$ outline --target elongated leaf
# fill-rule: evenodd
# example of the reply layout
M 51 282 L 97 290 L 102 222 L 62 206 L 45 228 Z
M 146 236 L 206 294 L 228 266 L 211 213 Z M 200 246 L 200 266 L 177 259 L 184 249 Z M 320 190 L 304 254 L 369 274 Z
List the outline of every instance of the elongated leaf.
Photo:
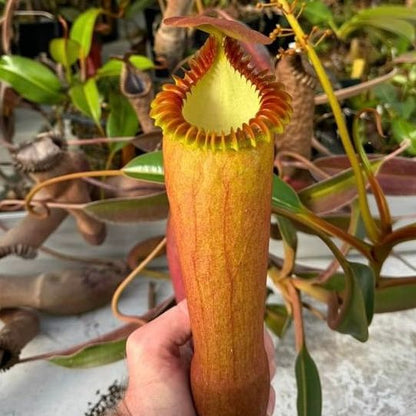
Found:
M 96 201 L 88 204 L 84 207 L 84 211 L 91 216 L 102 221 L 113 223 L 128 223 L 144 221 L 154 221 L 167 218 L 168 212 L 168 200 L 165 192 L 157 193 L 141 197 L 123 198 L 118 198 Z
M 378 313 L 393 312 L 416 308 L 416 283 L 409 284 L 405 284 L 398 286 L 390 286 L 378 288 L 376 289 L 375 298 L 375 312 Z M 392 278 L 389 280 L 393 280 L 396 278 Z
M 322 409 L 322 400 L 321 385 L 318 370 L 306 347 L 306 345 L 304 344 L 296 359 L 295 370 L 298 391 L 297 404 L 298 416 L 320 416 Z
M 291 321 L 291 318 L 287 311 L 286 307 L 284 305 L 276 304 L 266 304 L 265 317 L 265 322 L 268 327 L 275 335 L 279 337 L 283 337 Z
M 122 339 L 120 340 L 104 342 L 100 344 L 89 346 L 69 356 L 56 356 L 49 359 L 50 362 L 57 365 L 68 368 L 90 368 L 112 363 L 125 358 L 126 339 Z
M 358 14 L 359 17 L 368 18 L 376 18 L 381 17 L 390 18 L 411 20 L 416 21 L 416 7 L 411 7 L 388 5 L 382 5 L 382 6 L 371 8 L 361 10 Z
M 52 57 L 55 61 L 61 64 L 65 67 L 69 67 L 75 63 L 78 59 L 79 54 L 80 50 L 80 45 L 75 41 L 70 39 L 62 38 L 55 38 L 50 42 L 49 46 L 49 50 Z
M 138 129 L 138 120 L 134 110 L 127 99 L 123 95 L 112 93 L 109 98 L 110 112 L 106 127 L 108 137 L 123 137 L 134 136 Z M 120 142 L 115 143 L 111 143 L 110 148 L 113 153 L 125 146 L 126 143 Z
M 377 178 L 383 190 L 386 195 L 397 196 L 416 195 L 416 160 L 404 157 L 396 157 L 385 161 L 377 174 Z M 314 164 L 331 175 L 336 174 L 343 170 L 347 169 L 350 165 L 346 156 L 332 156 L 320 158 L 314 161 Z M 381 155 L 370 155 L 370 159 L 384 157 Z M 415 150 L 416 148 L 416 139 L 415 141 Z
M 21 96 L 30 101 L 41 104 L 56 104 L 63 101 L 65 97 L 62 91 L 62 86 L 57 76 L 48 68 L 44 65 L 36 61 L 24 57 L 11 55 L 3 55 L 0 59 L 0 80 L 4 81 L 11 85 Z
M 389 5 L 366 9 L 365 9 L 355 14 L 350 20 L 345 22 L 339 29 L 337 33 L 338 37 L 345 39 L 353 32 L 356 30 L 367 30 L 373 28 L 381 29 L 405 38 L 412 42 L 415 36 L 415 31 L 413 26 L 408 21 L 416 21 L 416 8 L 412 7 L 394 6 L 387 6 Z
M 356 16 L 356 18 L 345 24 L 341 27 L 338 36 L 343 39 L 347 39 L 350 34 L 358 30 L 363 30 L 370 31 L 374 29 L 379 29 L 397 36 L 400 36 L 406 39 L 410 42 L 413 42 L 415 38 L 415 30 L 412 24 L 407 21 L 406 20 L 388 17 L 381 17 L 369 18 L 360 16 Z
M 367 266 L 357 263 L 347 263 L 348 266 L 344 265 L 345 279 L 345 289 L 341 307 L 339 307 L 337 298 L 334 294 L 334 301 L 329 305 L 328 316 L 328 325 L 333 329 L 341 333 L 348 334 L 360 341 L 365 342 L 368 338 L 368 326 L 374 311 L 374 276 L 372 271 Z
M 97 76 L 101 78 L 106 77 L 115 77 L 120 76 L 123 64 L 120 60 L 114 59 L 109 59 L 103 66 L 99 68 L 97 72 Z M 150 59 L 145 56 L 137 55 L 133 55 L 129 57 L 130 63 L 135 67 L 143 71 L 155 68 L 154 67 L 154 64 Z
M 86 11 L 80 15 L 78 17 L 74 22 L 71 28 L 70 33 L 70 39 L 74 40 L 80 45 L 79 56 L 80 59 L 85 59 L 88 55 L 90 51 L 91 47 L 95 23 L 97 18 L 102 11 L 101 9 L 95 8 L 91 8 Z
M 357 197 L 357 189 L 355 177 L 352 169 L 348 169 L 337 174 L 330 178 L 323 180 L 300 191 L 298 195 L 305 206 L 314 212 L 319 214 L 328 213 L 336 210 L 348 204 Z M 381 158 L 380 160 L 373 160 L 371 163 L 374 173 L 379 169 L 383 162 Z
M 290 210 L 292 212 L 300 212 L 304 209 L 300 200 L 298 196 L 294 190 L 287 184 L 276 175 L 273 175 L 272 194 L 272 205 L 276 207 Z
M 389 17 L 379 18 L 360 19 L 360 24 L 363 28 L 370 26 L 386 31 L 398 36 L 401 36 L 411 42 L 415 41 L 415 30 L 414 26 L 410 23 L 403 19 L 397 19 Z
M 122 170 L 124 174 L 128 176 L 133 178 L 151 182 L 164 183 L 164 177 L 162 151 L 158 151 L 145 154 L 137 157 L 127 164 Z
M 91 78 L 84 83 L 76 85 L 69 90 L 69 94 L 71 98 L 73 105 L 81 112 L 85 115 L 94 120 L 95 124 L 100 126 L 101 114 L 101 104 L 100 97 L 96 83 L 95 79 Z

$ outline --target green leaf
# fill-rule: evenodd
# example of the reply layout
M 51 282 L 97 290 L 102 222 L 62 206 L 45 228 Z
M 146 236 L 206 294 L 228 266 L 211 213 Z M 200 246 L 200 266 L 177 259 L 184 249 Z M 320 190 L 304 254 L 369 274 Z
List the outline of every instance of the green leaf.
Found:
M 107 121 L 106 129 L 108 137 L 126 137 L 133 136 L 137 133 L 139 126 L 138 120 L 135 112 L 128 100 L 122 94 L 110 93 L 109 100 L 110 112 Z M 116 143 L 111 143 L 110 148 L 112 152 L 116 152 L 125 146 L 126 142 L 118 142 Z
M 96 83 L 95 78 L 89 78 L 85 83 L 76 85 L 69 90 L 69 94 L 71 98 L 73 105 L 82 113 L 95 121 L 96 125 L 100 125 L 101 117 L 101 104 L 100 97 Z
M 278 225 L 280 233 L 286 245 L 290 247 L 295 253 L 297 249 L 298 238 L 297 240 L 297 232 L 295 227 L 291 221 L 281 216 L 277 216 Z
M 109 59 L 103 66 L 99 68 L 97 72 L 97 76 L 101 78 L 106 77 L 115 77 L 120 76 L 123 64 L 123 62 L 117 59 Z M 148 58 L 144 56 L 140 55 L 132 55 L 129 59 L 130 63 L 135 67 L 143 71 L 155 68 L 154 67 L 154 63 Z
M 125 358 L 126 339 L 122 339 L 120 340 L 105 342 L 87 347 L 71 355 L 65 356 L 56 356 L 49 359 L 49 361 L 56 365 L 68 368 L 90 368 L 112 363 Z
M 350 34 L 358 30 L 370 31 L 379 29 L 397 36 L 400 36 L 406 39 L 410 42 L 413 42 L 415 38 L 415 30 L 412 24 L 403 19 L 396 19 L 388 17 L 376 18 L 366 18 L 360 17 L 355 20 L 350 22 L 350 25 L 341 27 L 340 37 L 345 39 Z
M 398 96 L 398 90 L 390 83 L 383 83 L 385 84 L 381 84 L 374 87 L 373 92 L 378 99 L 383 102 L 388 103 L 394 102 L 398 101 L 399 97 Z
M 337 295 L 334 295 L 334 301 L 329 305 L 328 316 L 328 325 L 333 329 L 341 333 L 348 334 L 362 342 L 368 341 L 368 326 L 371 320 L 374 310 L 374 275 L 371 269 L 364 264 L 345 262 L 343 266 L 345 275 L 345 288 L 342 295 L 342 306 L 338 305 Z
M 416 100 L 414 96 L 412 96 L 414 95 L 406 97 L 406 99 L 402 102 L 398 104 L 401 104 L 400 109 L 400 113 L 404 119 L 407 119 L 411 117 L 414 112 L 416 108 Z
M 97 8 L 91 8 L 86 11 L 77 17 L 72 26 L 70 32 L 70 39 L 77 42 L 80 46 L 80 50 L 79 59 L 85 59 L 89 54 L 91 47 L 95 23 L 97 18 L 102 11 L 101 9 Z
M 291 321 L 291 318 L 287 311 L 286 307 L 284 305 L 276 304 L 266 304 L 265 317 L 265 322 L 268 327 L 275 335 L 279 337 L 283 337 Z
M 400 144 L 404 139 L 410 139 L 411 144 L 407 150 L 411 155 L 416 155 L 416 124 L 406 120 L 402 118 L 396 118 L 392 120 L 391 128 L 392 126 L 392 134 L 394 139 Z
M 391 17 L 386 17 L 382 19 L 381 18 L 373 19 L 364 19 L 360 22 L 364 27 L 368 25 L 391 33 L 397 36 L 400 36 L 406 39 L 410 42 L 414 42 L 416 34 L 415 30 L 414 25 L 402 19 L 395 19 Z
M 159 192 L 155 193 L 148 195 L 139 197 L 123 198 L 118 198 L 96 201 L 86 204 L 83 209 L 87 214 L 101 221 L 112 223 L 130 223 L 144 221 L 155 221 L 167 218 L 169 208 L 167 196 L 165 192 Z
M 296 192 L 286 183 L 282 180 L 276 175 L 273 175 L 272 194 L 272 206 L 288 210 L 292 212 L 300 212 L 304 210 L 301 202 Z
M 306 2 L 305 7 L 302 14 L 311 24 L 315 25 L 319 25 L 328 23 L 329 21 L 333 21 L 333 14 L 329 8 L 323 1 L 319 0 L 312 0 Z
M 44 65 L 36 61 L 24 57 L 12 55 L 3 55 L 0 59 L 0 80 L 4 81 L 11 85 L 22 97 L 30 101 L 41 104 L 57 104 L 63 101 L 65 97 L 62 92 L 62 86 L 58 77 L 48 68 Z
M 375 293 L 375 278 L 373 270 L 369 267 L 363 264 L 359 263 L 350 263 L 352 268 L 361 292 L 364 302 L 368 326 L 371 324 L 374 313 Z
M 148 153 L 139 156 L 134 159 L 122 168 L 123 173 L 128 176 L 137 179 L 151 182 L 164 183 L 163 157 L 161 151 L 154 152 Z
M 416 21 L 416 7 L 410 7 L 398 6 L 385 5 L 377 7 L 364 9 L 357 14 L 361 17 L 370 18 L 380 18 L 378 17 L 385 18 L 392 18 L 410 20 Z
M 415 28 L 409 21 L 416 21 L 416 8 L 412 7 L 394 6 L 381 6 L 379 7 L 364 9 L 357 13 L 348 21 L 343 24 L 337 33 L 340 38 L 345 40 L 350 34 L 357 30 L 366 30 L 368 31 L 380 29 L 405 38 L 411 42 L 415 39 Z
M 393 285 L 395 278 L 383 279 L 384 280 L 390 280 L 392 286 L 381 287 L 376 289 L 375 298 L 375 312 L 378 313 L 393 312 L 416 308 L 416 284 L 412 283 L 399 285 Z
M 74 64 L 77 60 L 79 55 L 80 49 L 80 45 L 75 41 L 70 39 L 62 38 L 55 38 L 50 42 L 49 46 L 49 50 L 52 57 L 55 61 L 61 64 L 65 67 L 69 67 Z
M 320 416 L 322 409 L 322 400 L 321 385 L 318 370 L 306 347 L 305 343 L 298 354 L 295 365 L 295 372 L 298 392 L 297 403 L 298 416 Z

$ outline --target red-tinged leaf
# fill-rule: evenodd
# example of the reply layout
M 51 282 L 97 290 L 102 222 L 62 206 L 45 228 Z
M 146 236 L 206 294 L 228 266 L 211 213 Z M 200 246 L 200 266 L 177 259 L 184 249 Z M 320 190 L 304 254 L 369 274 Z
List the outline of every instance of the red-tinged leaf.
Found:
M 395 157 L 384 162 L 377 175 L 377 178 L 381 186 L 384 193 L 391 196 L 408 196 L 416 194 L 416 160 L 410 158 L 400 157 Z M 346 156 L 333 156 L 320 158 L 314 161 L 314 164 L 327 173 L 331 175 L 335 175 L 341 171 L 350 167 L 348 159 Z M 382 155 L 369 155 L 370 160 L 376 158 L 382 157 Z
M 416 160 L 402 157 L 396 157 L 385 162 L 377 176 L 381 186 L 386 195 L 397 196 L 416 195 Z
M 323 180 L 300 191 L 298 195 L 304 205 L 312 211 L 320 214 L 332 212 L 343 207 L 351 202 L 356 198 L 358 193 L 354 174 L 351 168 L 343 170 L 331 177 Z M 375 172 L 383 162 L 382 159 L 371 161 L 371 166 Z
M 270 44 L 273 41 L 268 37 L 258 32 L 251 29 L 245 25 L 237 21 L 222 19 L 206 16 L 198 15 L 200 16 L 180 16 L 167 18 L 163 22 L 167 25 L 182 27 L 195 27 L 210 33 L 217 33 L 219 32 L 229 37 L 242 41 L 252 43 Z

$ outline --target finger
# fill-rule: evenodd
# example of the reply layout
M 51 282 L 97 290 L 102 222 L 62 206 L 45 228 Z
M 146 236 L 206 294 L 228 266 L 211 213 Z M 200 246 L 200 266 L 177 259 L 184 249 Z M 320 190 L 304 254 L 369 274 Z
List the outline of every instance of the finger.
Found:
M 274 412 L 276 396 L 275 393 L 275 391 L 272 386 L 270 389 L 268 405 L 267 410 L 267 414 L 268 416 L 272 416 Z
M 274 377 L 276 370 L 275 353 L 275 349 L 273 341 L 271 336 L 265 327 L 264 334 L 264 340 L 266 353 L 268 358 L 269 368 L 270 377 L 271 379 Z
M 191 338 L 191 329 L 186 299 L 157 318 L 132 333 L 128 339 L 127 346 L 127 352 L 132 351 L 134 354 L 134 349 L 139 345 L 141 349 L 154 348 L 166 349 L 177 348 L 185 344 Z

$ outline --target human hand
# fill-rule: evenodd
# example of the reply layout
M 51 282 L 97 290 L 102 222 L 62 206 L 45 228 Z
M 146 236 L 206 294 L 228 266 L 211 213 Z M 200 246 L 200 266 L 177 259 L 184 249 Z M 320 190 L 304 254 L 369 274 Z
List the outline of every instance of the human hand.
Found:
M 197 416 L 193 404 L 189 380 L 189 371 L 192 354 L 192 349 L 190 344 L 191 330 L 186 300 L 182 302 L 154 320 L 132 333 L 127 342 L 127 360 L 129 379 L 125 397 L 118 409 L 120 415 L 143 416 Z M 270 335 L 265 332 L 265 346 L 269 362 L 270 377 L 273 377 L 276 368 L 274 362 L 274 347 Z M 275 394 L 271 386 L 267 415 L 273 414 Z

